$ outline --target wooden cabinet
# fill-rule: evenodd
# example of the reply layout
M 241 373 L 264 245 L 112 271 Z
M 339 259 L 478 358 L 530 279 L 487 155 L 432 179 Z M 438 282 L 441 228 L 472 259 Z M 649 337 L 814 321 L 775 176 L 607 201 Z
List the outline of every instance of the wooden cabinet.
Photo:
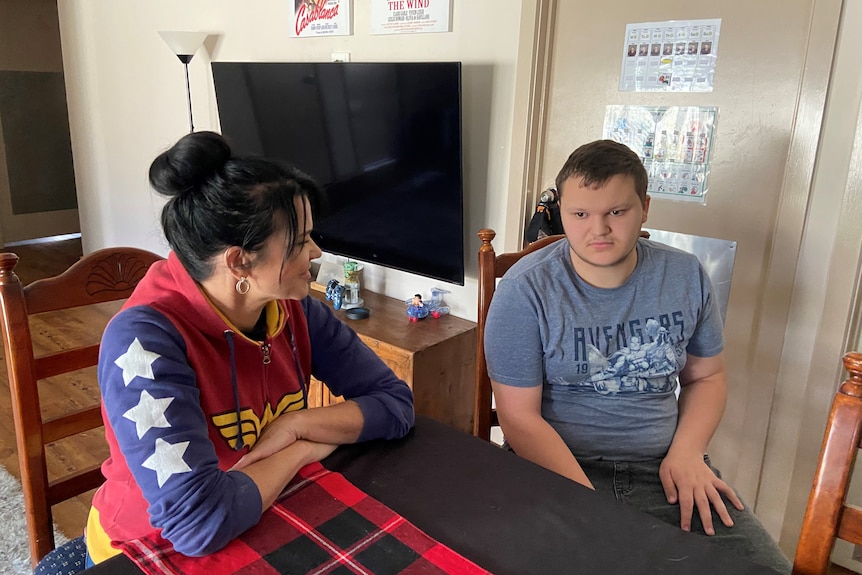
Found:
M 449 315 L 436 319 L 429 317 L 417 322 L 409 321 L 404 303 L 398 300 L 363 290 L 362 296 L 371 313 L 369 318 L 357 320 L 347 319 L 342 309 L 334 312 L 400 377 L 413 389 L 416 414 L 424 415 L 467 432 L 472 432 L 475 374 L 476 323 Z M 312 378 L 309 393 L 309 406 L 316 407 L 336 403 L 342 399 L 331 394 L 324 384 Z M 323 293 L 312 290 L 312 296 L 325 301 Z

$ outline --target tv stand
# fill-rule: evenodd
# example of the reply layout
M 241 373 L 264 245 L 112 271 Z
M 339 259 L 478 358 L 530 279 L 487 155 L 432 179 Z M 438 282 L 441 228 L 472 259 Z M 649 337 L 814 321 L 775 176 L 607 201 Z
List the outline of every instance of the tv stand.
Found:
M 419 415 L 424 415 L 466 432 L 472 433 L 475 384 L 476 323 L 449 315 L 435 319 L 430 317 L 412 323 L 406 313 L 406 305 L 402 301 L 363 289 L 364 306 L 371 310 L 370 317 L 358 320 L 348 319 L 342 309 L 333 312 L 343 321 L 413 390 L 415 411 Z M 340 396 L 333 396 L 326 385 L 312 377 L 309 389 L 309 407 L 327 406 L 344 400 Z M 312 289 L 311 295 L 331 306 L 331 302 L 326 302 L 324 294 Z

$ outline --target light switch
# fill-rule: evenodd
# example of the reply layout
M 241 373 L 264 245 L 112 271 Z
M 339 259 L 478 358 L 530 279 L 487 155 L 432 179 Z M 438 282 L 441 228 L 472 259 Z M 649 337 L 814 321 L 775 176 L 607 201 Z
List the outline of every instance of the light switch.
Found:
M 339 52 L 333 51 L 331 54 L 331 62 L 350 62 L 350 52 Z

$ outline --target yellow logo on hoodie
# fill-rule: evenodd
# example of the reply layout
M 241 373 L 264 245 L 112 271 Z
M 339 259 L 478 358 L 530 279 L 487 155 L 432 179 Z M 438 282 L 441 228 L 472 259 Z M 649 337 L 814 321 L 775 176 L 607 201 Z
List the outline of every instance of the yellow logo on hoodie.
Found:
M 294 393 L 285 395 L 278 403 L 274 411 L 269 403 L 265 406 L 263 415 L 259 418 L 250 407 L 240 411 L 241 417 L 238 423 L 236 411 L 213 416 L 212 420 L 231 448 L 236 448 L 240 428 L 241 429 L 243 445 L 249 447 L 253 447 L 265 427 L 283 413 L 301 409 L 303 405 L 303 392 L 300 390 Z

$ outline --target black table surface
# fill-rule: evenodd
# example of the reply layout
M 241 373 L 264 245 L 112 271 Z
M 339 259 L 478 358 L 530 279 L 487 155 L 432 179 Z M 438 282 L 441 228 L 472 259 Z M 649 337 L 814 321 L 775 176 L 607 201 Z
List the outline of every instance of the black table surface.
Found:
M 706 537 L 685 532 L 555 474 L 488 443 L 427 418 L 417 417 L 416 426 L 405 439 L 387 442 L 379 441 L 341 447 L 322 463 L 328 468 L 341 473 L 353 484 L 399 513 L 425 532 L 496 575 L 516 575 L 569 573 L 732 574 L 739 575 L 776 573 L 717 545 Z M 86 571 L 90 574 L 141 574 L 135 565 L 122 554 Z

